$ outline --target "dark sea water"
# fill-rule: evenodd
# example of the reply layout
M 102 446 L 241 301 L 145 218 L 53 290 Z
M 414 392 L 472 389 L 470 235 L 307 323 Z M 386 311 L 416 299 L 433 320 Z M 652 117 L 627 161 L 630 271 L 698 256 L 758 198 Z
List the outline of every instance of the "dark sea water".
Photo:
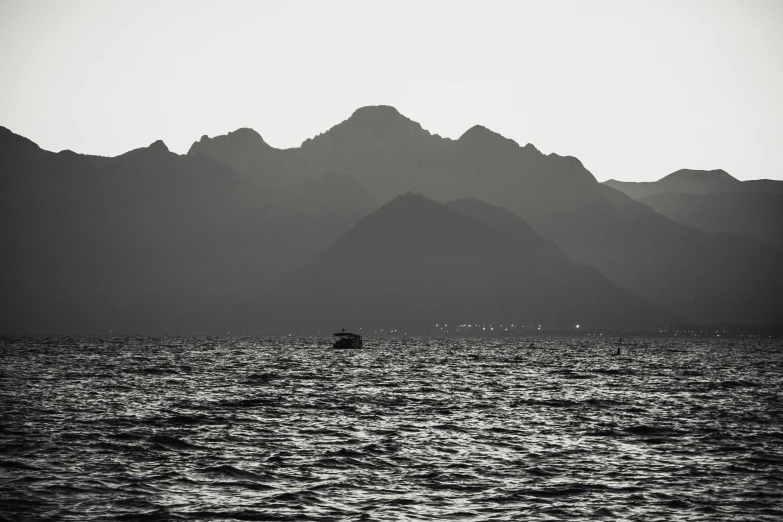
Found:
M 316 338 L 216 338 L 41 337 L 0 339 L 0 511 L 4 520 L 556 520 L 783 520 L 783 342 L 711 340 L 699 341 L 639 340 L 619 357 L 614 344 L 580 339 L 366 339 L 366 350 L 332 351 Z

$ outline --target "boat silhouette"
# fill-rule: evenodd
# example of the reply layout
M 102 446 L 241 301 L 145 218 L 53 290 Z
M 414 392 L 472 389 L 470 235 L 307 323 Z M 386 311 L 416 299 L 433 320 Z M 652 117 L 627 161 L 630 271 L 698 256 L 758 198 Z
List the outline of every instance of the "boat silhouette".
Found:
M 363 345 L 362 336 L 354 333 L 346 332 L 343 328 L 341 332 L 332 334 L 336 337 L 336 339 L 333 344 L 333 348 L 338 349 L 355 349 L 362 348 Z

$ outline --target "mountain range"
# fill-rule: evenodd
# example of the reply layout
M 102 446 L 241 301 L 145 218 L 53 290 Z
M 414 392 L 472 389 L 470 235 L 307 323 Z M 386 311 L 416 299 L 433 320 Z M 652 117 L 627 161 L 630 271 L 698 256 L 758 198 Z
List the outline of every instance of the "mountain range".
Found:
M 608 328 L 654 329 L 674 321 L 674 316 L 612 283 L 593 268 L 573 265 L 556 245 L 537 234 L 520 218 L 507 211 L 473 199 L 458 200 L 444 205 L 418 194 L 405 194 L 396 198 L 360 221 L 354 228 L 310 263 L 305 269 L 280 287 L 272 300 L 262 301 L 268 308 L 254 315 L 270 319 L 269 328 L 279 325 L 292 330 L 302 322 L 324 331 L 343 321 L 367 330 L 429 332 L 435 324 L 503 324 L 540 325 L 545 329 Z
M 722 169 L 708 170 L 681 169 L 653 182 L 626 182 L 614 180 L 609 180 L 603 183 L 624 193 L 637 200 L 642 198 L 664 193 L 671 193 L 697 195 L 720 193 L 742 193 L 783 194 L 783 181 L 762 179 L 756 180 L 740 181 Z
M 777 292 L 781 283 L 780 252 L 754 241 L 709 234 L 682 226 L 608 186 L 598 183 L 577 159 L 553 154 L 545 155 L 529 144 L 524 147 L 481 126 L 474 126 L 455 141 L 428 132 L 390 106 L 361 107 L 344 121 L 296 148 L 274 152 L 268 162 L 256 165 L 256 172 L 267 172 L 267 177 L 291 180 L 313 178 L 330 171 L 346 174 L 384 201 L 407 191 L 419 192 L 440 202 L 472 197 L 509 210 L 526 220 L 537 232 L 558 244 L 573 262 L 593 266 L 615 283 L 689 321 L 711 323 L 729 319 L 740 322 L 773 320 L 781 314 Z
M 709 232 L 729 232 L 783 247 L 783 181 L 771 180 L 759 180 L 741 181 L 722 170 L 704 171 L 682 169 L 655 182 L 620 182 L 611 179 L 604 184 L 617 189 L 676 222 Z
M 782 255 L 778 246 L 736 233 L 717 233 L 679 222 L 593 177 L 576 158 L 541 153 L 533 145 L 522 146 L 484 127 L 474 126 L 455 141 L 431 133 L 390 106 L 360 108 L 345 121 L 292 149 L 273 149 L 251 128 L 195 142 L 185 156 L 171 153 L 161 141 L 114 158 L 43 151 L 33 142 L 0 127 L 0 239 L 6 247 L 1 259 L 3 301 L 0 332 L 87 332 L 182 333 L 307 331 L 359 324 L 424 332 L 435 322 L 530 322 L 558 329 L 574 324 L 621 329 L 659 329 L 672 322 L 765 324 L 781 320 Z

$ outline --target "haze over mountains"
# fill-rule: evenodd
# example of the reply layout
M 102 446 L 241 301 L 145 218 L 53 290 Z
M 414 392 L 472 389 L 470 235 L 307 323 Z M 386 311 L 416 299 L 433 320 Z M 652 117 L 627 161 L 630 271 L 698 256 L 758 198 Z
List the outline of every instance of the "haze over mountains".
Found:
M 672 193 L 696 195 L 719 193 L 744 193 L 783 194 L 783 181 L 765 179 L 740 181 L 721 169 L 708 171 L 704 170 L 681 169 L 653 182 L 626 182 L 614 180 L 609 180 L 603 183 L 637 199 L 664 193 Z
M 775 180 L 762 180 L 740 181 L 722 170 L 702 171 L 682 169 L 655 182 L 634 183 L 611 180 L 604 183 L 619 190 L 679 223 L 710 232 L 730 232 L 778 246 L 783 245 L 783 182 Z
M 588 328 L 657 329 L 675 321 L 765 324 L 781 321 L 782 256 L 778 247 L 734 234 L 716 234 L 678 223 L 605 183 L 600 185 L 576 158 L 541 154 L 533 145 L 522 146 L 478 125 L 454 140 L 439 137 L 389 107 L 362 107 L 345 121 L 293 149 L 274 149 L 253 130 L 243 129 L 216 138 L 201 137 L 185 156 L 170 153 L 162 142 L 112 158 L 48 152 L 5 129 L 0 129 L 0 188 L 3 290 L 1 332 L 64 332 L 119 331 L 141 333 L 259 332 L 293 328 L 303 332 L 358 323 L 425 333 L 432 322 L 539 322 L 558 329 L 578 322 Z
M 3 129 L 0 186 L 0 238 L 5 250 L 0 262 L 2 272 L 3 312 L 1 331 L 88 332 L 101 331 L 160 332 L 212 332 L 234 315 L 235 304 L 253 296 L 285 274 L 297 269 L 350 228 L 358 219 L 372 210 L 373 199 L 356 199 L 337 175 L 311 183 L 285 195 L 264 191 L 226 165 L 202 154 L 182 156 L 169 152 L 161 141 L 114 158 L 95 158 L 66 151 L 56 154 L 39 149 L 36 145 Z
M 349 233 L 325 251 L 275 294 L 272 306 L 258 316 L 273 318 L 272 324 L 285 324 L 294 329 L 301 320 L 327 331 L 334 325 L 344 322 L 373 330 L 400 328 L 424 333 L 437 324 L 507 324 L 541 325 L 546 329 L 572 329 L 578 324 L 599 328 L 654 329 L 673 320 L 673 316 L 612 283 L 592 268 L 574 266 L 557 246 L 538 235 L 520 218 L 509 212 L 476 200 L 457 200 L 446 206 L 417 194 L 399 196 L 359 222 Z

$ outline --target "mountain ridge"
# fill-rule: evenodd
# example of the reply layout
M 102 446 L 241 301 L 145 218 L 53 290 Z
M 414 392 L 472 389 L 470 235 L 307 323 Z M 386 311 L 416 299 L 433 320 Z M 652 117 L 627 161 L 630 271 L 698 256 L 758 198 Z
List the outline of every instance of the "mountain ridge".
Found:
M 613 284 L 596 272 L 574 266 L 556 246 L 536 234 L 518 217 L 514 218 L 519 229 L 518 241 L 509 241 L 509 236 L 499 232 L 492 220 L 482 221 L 471 216 L 468 207 L 484 215 L 508 212 L 475 200 L 455 203 L 462 211 L 436 202 L 420 194 L 408 193 L 397 197 L 357 223 L 353 228 L 282 287 L 274 300 L 278 315 L 277 330 L 295 327 L 284 320 L 294 315 L 296 324 L 312 324 L 312 330 L 327 328 L 339 320 L 373 329 L 399 328 L 411 334 L 426 334 L 436 322 L 478 322 L 540 324 L 547 328 L 574 328 L 575 323 L 598 328 L 623 325 L 640 328 L 659 328 L 674 320 L 672 316 Z M 276 315 L 274 311 L 266 310 L 258 316 L 269 317 Z M 338 307 L 321 306 L 326 302 L 338 302 Z
M 783 181 L 763 180 L 740 181 L 721 169 L 706 171 L 687 169 L 681 169 L 654 182 L 618 182 L 610 179 L 603 185 L 615 188 L 651 208 L 658 213 L 684 225 L 712 233 L 729 232 L 776 246 L 783 245 L 783 237 L 780 232 L 783 228 Z
M 696 194 L 702 194 L 732 192 L 732 193 L 765 192 L 783 193 L 783 181 L 767 180 L 753 180 L 741 181 L 722 169 L 707 170 L 689 169 L 680 169 L 655 181 L 645 182 L 627 182 L 611 179 L 602 183 L 637 199 L 663 193 Z
M 717 323 L 722 321 L 759 324 L 781 315 L 781 257 L 777 249 L 736 235 L 704 232 L 669 219 L 619 191 L 598 182 L 577 158 L 542 153 L 528 144 L 525 148 L 487 129 L 475 126 L 465 139 L 451 140 L 435 136 L 391 107 L 356 110 L 352 117 L 314 138 L 306 148 L 278 149 L 267 146 L 256 132 L 248 129 L 233 134 L 230 141 L 248 146 L 191 151 L 182 157 L 167 150 L 162 142 L 112 158 L 50 153 L 28 143 L 18 151 L 0 136 L 0 160 L 14 168 L 3 168 L 2 180 L 6 204 L 5 232 L 21 252 L 52 241 L 72 249 L 75 259 L 83 259 L 82 242 L 68 230 L 58 228 L 68 212 L 84 213 L 77 224 L 88 232 L 94 222 L 115 220 L 140 249 L 153 248 L 148 260 L 123 268 L 141 281 L 145 270 L 157 273 L 153 263 L 168 267 L 164 252 L 186 240 L 198 251 L 192 262 L 213 264 L 209 277 L 226 296 L 241 286 L 242 277 L 221 273 L 229 261 L 239 263 L 241 273 L 250 274 L 252 262 L 242 241 L 254 246 L 258 264 L 269 269 L 263 278 L 271 282 L 306 265 L 379 205 L 409 191 L 420 192 L 439 204 L 471 197 L 508 211 L 525 221 L 534 232 L 557 245 L 573 264 L 590 266 L 614 284 L 688 322 Z M 88 213 L 110 194 L 116 204 L 102 209 L 105 217 Z M 62 270 L 55 257 L 41 265 L 41 270 Z M 186 216 L 205 229 L 187 228 Z M 19 278 L 33 277 L 17 265 Z M 229 201 L 232 197 L 245 202 L 236 206 Z M 12 264 L 25 257 L 15 253 Z

